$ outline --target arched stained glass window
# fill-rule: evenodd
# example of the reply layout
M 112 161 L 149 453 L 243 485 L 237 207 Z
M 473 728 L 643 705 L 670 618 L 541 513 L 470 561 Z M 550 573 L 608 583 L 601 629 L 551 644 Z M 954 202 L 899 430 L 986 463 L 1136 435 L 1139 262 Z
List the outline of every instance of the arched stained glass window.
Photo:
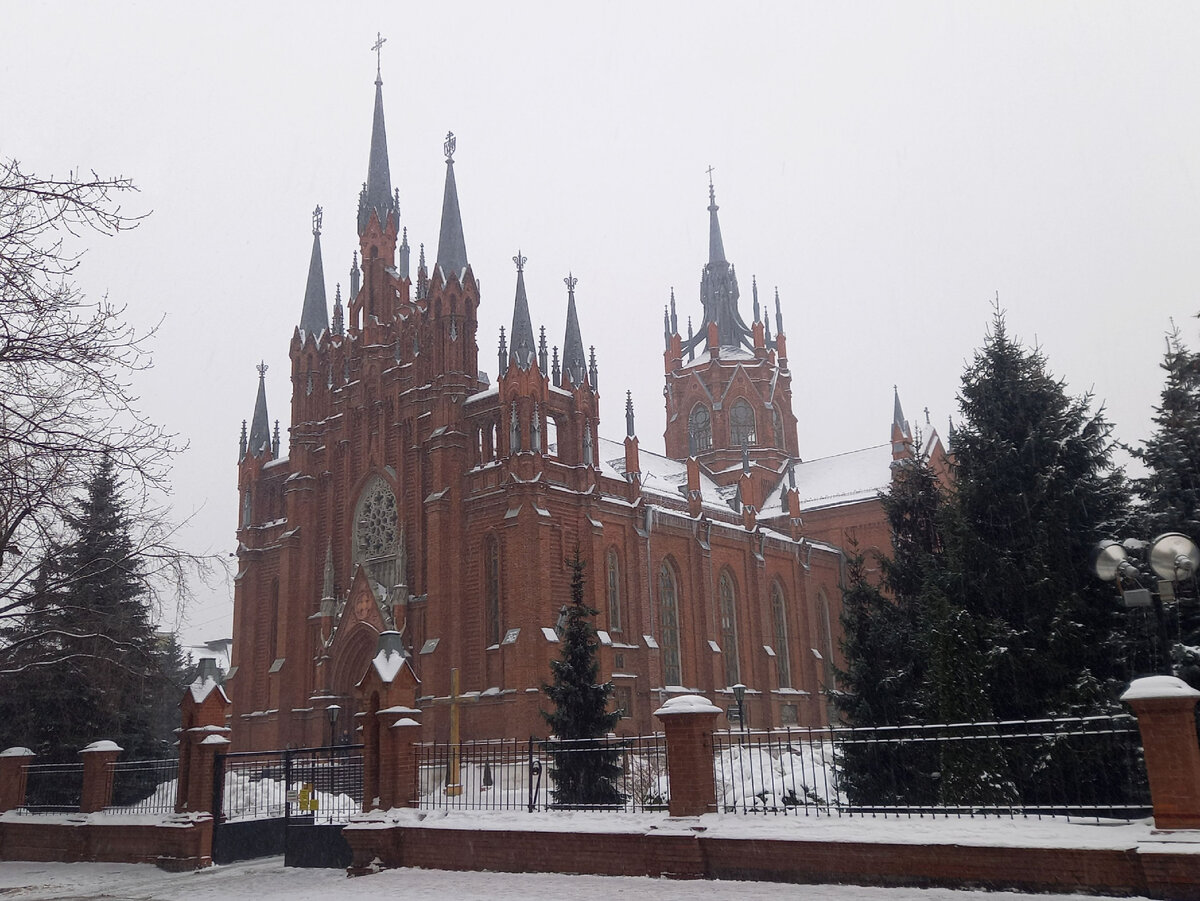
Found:
M 755 418 L 753 410 L 749 404 L 743 399 L 738 399 L 733 405 L 730 412 L 731 447 L 738 448 L 745 445 L 754 445 L 756 441 Z
M 732 686 L 741 682 L 738 649 L 738 638 L 736 612 L 736 594 L 733 579 L 729 572 L 725 571 L 720 575 L 719 588 L 721 633 L 722 638 L 721 643 L 725 668 L 726 686 Z
M 617 551 L 614 547 L 608 551 L 606 563 L 606 583 L 608 607 L 608 626 L 610 632 L 618 633 L 622 632 L 622 617 L 620 587 L 620 569 Z
M 707 408 L 702 404 L 696 404 L 689 415 L 688 425 L 690 446 L 689 452 L 696 453 L 708 450 L 712 444 L 711 417 Z
M 772 586 L 771 597 L 775 658 L 779 688 L 791 687 L 790 654 L 788 640 L 787 607 L 782 588 L 776 581 Z
M 498 542 L 495 536 L 488 536 L 485 541 L 484 550 L 485 636 L 486 646 L 498 645 L 500 641 L 500 559 Z
M 665 685 L 682 685 L 678 608 L 678 582 L 672 565 L 664 560 L 660 568 L 659 581 L 659 603 L 661 622 L 661 655 Z

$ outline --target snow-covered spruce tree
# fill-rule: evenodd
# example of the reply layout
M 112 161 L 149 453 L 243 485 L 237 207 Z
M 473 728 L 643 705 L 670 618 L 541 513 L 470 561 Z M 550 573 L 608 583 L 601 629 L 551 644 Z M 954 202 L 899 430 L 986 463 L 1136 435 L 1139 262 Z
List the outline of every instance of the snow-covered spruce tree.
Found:
M 551 662 L 553 684 L 543 684 L 542 689 L 554 706 L 553 711 L 542 713 L 557 741 L 549 745 L 554 761 L 550 770 L 555 804 L 562 806 L 605 806 L 621 804 L 624 799 L 618 788 L 620 776 L 620 751 L 603 747 L 602 740 L 615 726 L 621 714 L 607 710 L 613 690 L 612 682 L 597 684 L 599 668 L 596 656 L 598 642 L 592 618 L 598 613 L 584 602 L 584 563 L 577 547 L 569 563 L 572 572 L 571 603 L 567 608 L 560 658 Z
M 1112 710 L 1124 676 L 1117 631 L 1122 621 L 1110 587 L 1093 578 L 1088 569 L 1089 553 L 1097 541 L 1118 531 L 1128 508 L 1128 491 L 1122 472 L 1112 466 L 1110 427 L 1101 413 L 1091 410 L 1090 397 L 1068 398 L 1063 382 L 1049 375 L 1043 354 L 1010 339 L 1003 312 L 997 307 L 989 334 L 964 374 L 959 400 L 963 421 L 955 435 L 953 508 L 944 528 L 947 567 L 946 594 L 951 603 L 963 609 L 979 639 L 990 711 L 1001 719 Z
M 1161 366 L 1167 374 L 1159 406 L 1155 408 L 1155 432 L 1142 446 L 1131 451 L 1147 468 L 1146 476 L 1135 481 L 1135 489 L 1142 503 L 1138 514 L 1140 536 L 1149 539 L 1165 532 L 1180 532 L 1200 543 L 1200 355 L 1184 345 L 1177 326 L 1166 337 L 1167 346 Z M 1178 639 L 1170 649 L 1175 672 L 1195 687 L 1200 686 L 1200 609 L 1194 582 L 1180 590 L 1176 603 L 1167 602 L 1168 619 L 1178 623 Z
M 175 722 L 162 713 L 178 700 L 183 684 L 178 646 L 156 635 L 151 618 L 151 595 L 146 582 L 146 567 L 130 534 L 131 525 L 113 466 L 103 462 L 88 482 L 85 498 L 78 500 L 66 523 L 73 536 L 47 555 L 25 597 L 26 613 L 3 630 L 4 666 L 0 674 L 0 744 L 30 746 L 43 761 L 75 762 L 80 748 L 97 739 L 113 739 L 134 759 L 165 756 L 170 750 Z
M 1132 454 L 1146 465 L 1147 475 L 1135 481 L 1135 490 L 1145 505 L 1141 516 L 1143 530 L 1148 538 L 1169 531 L 1181 532 L 1200 542 L 1200 355 L 1190 350 L 1182 341 L 1177 327 L 1167 335 L 1167 347 L 1161 367 L 1167 373 L 1160 404 L 1155 410 L 1153 435 L 1139 448 L 1132 449 Z
M 855 727 L 889 725 L 910 722 L 917 690 L 912 677 L 917 655 L 913 646 L 914 632 L 899 602 L 885 597 L 867 576 L 866 562 L 855 541 L 851 539 L 846 563 L 842 601 L 842 649 L 846 667 L 837 671 L 839 685 L 833 693 L 835 704 L 847 723 Z M 892 804 L 915 800 L 923 769 L 912 752 L 922 750 L 914 746 L 902 747 L 893 743 L 851 742 L 842 749 L 842 786 L 851 803 L 867 805 Z

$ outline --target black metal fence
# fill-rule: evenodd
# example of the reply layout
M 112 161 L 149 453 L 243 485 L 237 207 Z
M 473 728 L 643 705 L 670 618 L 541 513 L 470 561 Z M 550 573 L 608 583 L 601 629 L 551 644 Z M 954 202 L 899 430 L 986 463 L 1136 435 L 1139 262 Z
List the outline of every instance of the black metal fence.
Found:
M 660 734 L 648 736 L 565 741 L 539 739 L 470 741 L 457 744 L 425 743 L 416 746 L 418 758 L 416 795 L 418 806 L 429 809 L 529 810 L 565 809 L 580 810 L 665 810 L 669 799 L 665 738 Z
M 363 792 L 363 768 L 362 745 L 352 745 L 262 752 L 233 752 L 217 756 L 214 783 L 214 814 L 220 822 L 274 818 L 307 817 L 315 823 L 346 822 L 352 814 L 361 811 Z
M 1136 719 L 1128 714 L 1015 721 L 862 728 L 791 729 L 761 733 L 719 733 L 715 738 L 714 772 L 719 811 L 795 815 L 1064 817 L 1125 820 L 1150 816 L 1151 806 Z
M 103 812 L 107 814 L 166 814 L 174 811 L 178 781 L 178 758 L 132 761 L 118 761 L 110 764 L 113 777 L 113 791 L 110 805 Z
M 28 764 L 25 768 L 27 775 L 25 802 L 22 812 L 34 813 L 49 812 L 71 812 L 79 810 L 82 788 L 83 763 L 48 763 L 44 764 Z

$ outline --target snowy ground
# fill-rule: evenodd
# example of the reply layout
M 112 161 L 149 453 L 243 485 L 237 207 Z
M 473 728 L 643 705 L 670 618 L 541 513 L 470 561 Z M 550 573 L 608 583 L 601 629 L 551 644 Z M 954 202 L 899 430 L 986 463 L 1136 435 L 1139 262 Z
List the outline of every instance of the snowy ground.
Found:
M 270 901 L 276 899 L 299 901 L 403 898 L 407 901 L 492 901 L 496 899 L 570 899 L 574 901 L 612 901 L 615 897 L 654 901 L 711 901 L 715 897 L 735 897 L 740 901 L 942 901 L 964 900 L 981 893 L 936 889 L 890 889 L 853 886 L 802 886 L 767 883 L 684 881 L 645 878 L 448 872 L 411 869 L 394 870 L 348 880 L 341 871 L 284 868 L 281 858 L 270 858 L 249 863 L 216 867 L 193 873 L 169 874 L 147 865 L 109 864 L 53 864 L 12 862 L 0 863 L 0 897 L 19 899 L 112 899 L 116 901 Z M 1015 901 L 1033 898 L 1046 901 L 1084 896 L 987 893 L 991 901 Z

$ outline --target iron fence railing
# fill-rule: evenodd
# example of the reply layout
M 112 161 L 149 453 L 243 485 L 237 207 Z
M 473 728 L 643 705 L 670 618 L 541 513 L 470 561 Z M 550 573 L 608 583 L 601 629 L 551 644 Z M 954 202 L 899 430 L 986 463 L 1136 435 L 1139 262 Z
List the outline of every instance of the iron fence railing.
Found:
M 795 815 L 1064 817 L 1126 820 L 1149 816 L 1151 807 L 1136 719 L 1126 714 L 1032 720 L 886 727 L 789 729 L 769 732 L 726 732 L 715 735 L 714 771 L 719 811 Z
M 563 741 L 545 739 L 469 741 L 456 744 L 426 743 L 416 745 L 418 763 L 415 793 L 419 807 L 440 809 L 523 810 L 571 809 L 576 810 L 665 810 L 669 799 L 665 738 L 660 734 L 646 736 Z
M 165 814 L 174 812 L 178 782 L 178 758 L 152 760 L 118 761 L 110 765 L 113 778 L 113 789 L 110 804 L 102 813 L 109 814 Z
M 24 767 L 27 775 L 25 802 L 22 812 L 34 813 L 45 812 L 71 812 L 79 810 L 82 789 L 83 763 L 47 763 L 43 764 L 29 764 Z
M 362 744 L 262 752 L 233 752 L 216 756 L 214 779 L 214 815 L 221 822 L 274 818 L 310 817 L 313 822 L 328 823 L 344 822 L 362 809 L 363 787 L 363 767 Z

